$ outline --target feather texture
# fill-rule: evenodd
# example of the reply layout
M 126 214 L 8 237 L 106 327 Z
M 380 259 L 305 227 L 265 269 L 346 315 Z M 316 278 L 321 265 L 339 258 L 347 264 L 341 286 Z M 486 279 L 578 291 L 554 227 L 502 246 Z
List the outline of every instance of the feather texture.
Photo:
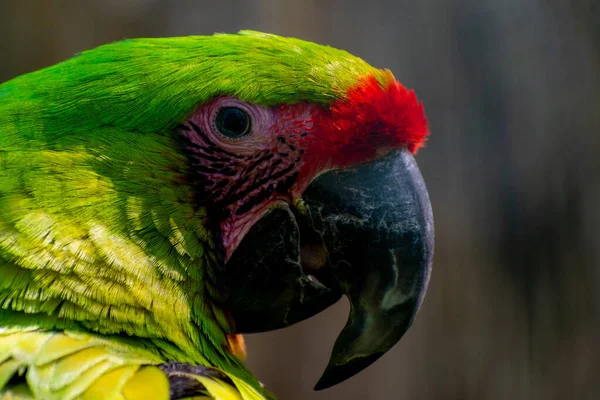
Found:
M 88 400 L 112 399 L 127 400 L 152 398 L 159 400 L 169 399 L 169 382 L 161 370 L 151 365 L 159 361 L 158 357 L 150 351 L 136 350 L 122 343 L 74 333 L 52 333 L 33 330 L 5 330 L 0 335 L 0 353 L 3 359 L 0 365 L 0 387 L 4 387 L 4 398 L 18 397 L 50 400 L 55 399 L 67 400 L 76 399 Z

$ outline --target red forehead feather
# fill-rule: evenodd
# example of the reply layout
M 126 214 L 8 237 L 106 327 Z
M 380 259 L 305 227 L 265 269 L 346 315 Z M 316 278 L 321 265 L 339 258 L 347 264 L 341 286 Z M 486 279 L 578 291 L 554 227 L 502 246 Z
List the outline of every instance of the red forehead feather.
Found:
M 413 91 L 407 89 L 391 77 L 383 88 L 374 76 L 368 76 L 361 80 L 358 85 L 349 89 L 345 98 L 333 102 L 328 112 L 321 114 L 316 123 L 316 131 L 312 138 L 307 155 L 315 160 L 328 160 L 336 167 L 351 165 L 367 161 L 377 156 L 381 150 L 404 147 L 415 153 L 424 143 L 429 133 L 423 106 Z

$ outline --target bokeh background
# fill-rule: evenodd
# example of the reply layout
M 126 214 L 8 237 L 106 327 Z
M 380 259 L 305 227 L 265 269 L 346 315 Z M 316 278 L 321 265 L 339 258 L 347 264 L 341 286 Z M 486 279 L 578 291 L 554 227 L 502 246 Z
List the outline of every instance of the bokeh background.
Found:
M 436 256 L 429 292 L 416 322 L 405 338 L 377 363 L 349 381 L 319 393 L 311 390 L 324 368 L 336 336 L 344 325 L 349 305 L 343 302 L 307 321 L 278 332 L 247 336 L 250 368 L 283 399 L 544 399 L 600 399 L 600 128 L 600 7 L 596 1 L 524 0 L 316 0 L 294 1 L 270 0 L 205 1 L 193 0 L 0 0 L 0 81 L 58 62 L 79 51 L 122 38 L 206 34 L 248 28 L 297 37 L 346 49 L 377 66 L 390 68 L 404 84 L 415 89 L 425 105 L 432 133 L 429 143 L 417 158 L 429 188 L 436 222 Z

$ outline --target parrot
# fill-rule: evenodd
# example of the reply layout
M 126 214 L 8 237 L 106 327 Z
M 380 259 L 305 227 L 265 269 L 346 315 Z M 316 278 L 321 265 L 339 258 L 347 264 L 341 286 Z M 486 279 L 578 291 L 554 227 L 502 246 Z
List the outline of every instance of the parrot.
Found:
M 430 136 L 423 103 L 387 69 L 379 69 L 343 50 L 294 38 L 253 31 L 198 36 L 125 39 L 78 53 L 68 60 L 12 79 L 0 85 L 0 399 L 168 400 L 193 399 L 251 400 L 276 398 L 245 366 L 246 350 L 242 335 L 284 328 L 318 314 L 345 296 L 351 305 L 348 320 L 334 344 L 328 365 L 314 389 L 321 390 L 336 385 L 368 367 L 397 343 L 411 325 L 424 299 L 433 263 L 434 227 L 429 195 L 414 156 Z

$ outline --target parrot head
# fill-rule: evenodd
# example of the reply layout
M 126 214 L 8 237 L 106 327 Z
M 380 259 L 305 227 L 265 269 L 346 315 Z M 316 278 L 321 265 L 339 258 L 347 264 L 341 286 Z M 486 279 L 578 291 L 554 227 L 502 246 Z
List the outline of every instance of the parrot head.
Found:
M 335 343 L 328 365 L 316 388 L 327 388 L 361 371 L 388 351 L 409 328 L 422 302 L 429 278 L 433 254 L 433 217 L 426 187 L 413 156 L 429 134 L 422 104 L 389 71 L 377 69 L 345 51 L 304 41 L 244 30 L 236 35 L 126 40 L 91 49 L 63 63 L 15 79 L 0 87 L 0 109 L 6 143 L 26 144 L 32 159 L 23 161 L 23 176 L 8 184 L 0 224 L 8 222 L 49 246 L 60 239 L 80 250 L 60 254 L 69 262 L 54 263 L 24 260 L 11 243 L 12 259 L 38 274 L 35 283 L 54 302 L 26 309 L 34 317 L 46 313 L 47 328 L 78 328 L 102 334 L 125 334 L 174 343 L 186 356 L 177 355 L 177 362 L 193 362 L 202 357 L 215 365 L 229 335 L 266 331 L 285 327 L 315 315 L 346 296 L 351 306 L 348 321 Z M 52 278 L 46 288 L 45 270 L 55 264 L 72 272 Z M 27 204 L 28 220 L 19 223 L 22 213 L 15 205 Z M 63 222 L 47 225 L 48 216 L 37 208 Z M 57 231 L 48 240 L 48 225 Z M 24 310 L 14 309 L 15 322 Z
M 219 285 L 227 293 L 224 306 L 231 314 L 236 333 L 260 332 L 285 327 L 314 315 L 336 302 L 343 295 L 350 299 L 351 310 L 348 322 L 337 340 L 328 366 L 316 389 L 323 389 L 342 381 L 365 368 L 391 348 L 409 328 L 422 301 L 428 283 L 433 251 L 433 219 L 427 191 L 413 155 L 424 143 L 428 133 L 423 107 L 414 94 L 398 82 L 389 71 L 355 68 L 356 60 L 332 54 L 321 61 L 302 58 L 314 71 L 295 83 L 294 66 L 289 67 L 287 79 L 302 93 L 302 80 L 314 80 L 331 99 L 317 101 L 309 94 L 267 105 L 226 95 L 216 97 L 197 108 L 187 120 L 176 129 L 182 151 L 189 159 L 190 177 L 198 204 L 206 209 L 219 236 L 223 259 Z M 332 74 L 334 82 L 319 82 L 319 73 Z M 315 51 L 327 52 L 329 48 L 319 47 Z M 295 50 L 304 53 L 301 45 Z

